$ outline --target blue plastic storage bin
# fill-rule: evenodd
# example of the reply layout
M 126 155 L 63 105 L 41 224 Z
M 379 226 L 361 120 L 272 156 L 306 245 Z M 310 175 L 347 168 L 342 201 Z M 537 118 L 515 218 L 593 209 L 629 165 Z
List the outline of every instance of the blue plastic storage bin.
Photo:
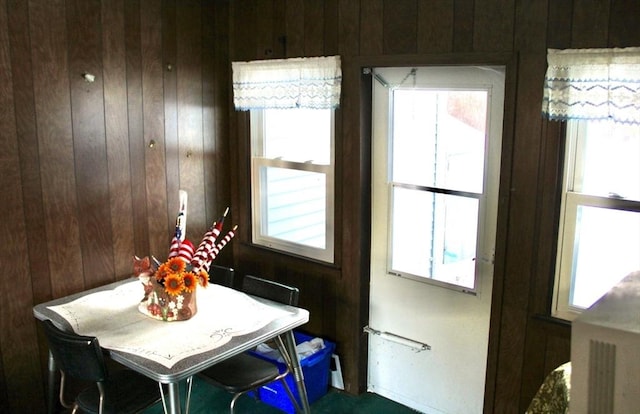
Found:
M 324 340 L 325 347 L 321 350 L 311 355 L 304 358 L 300 361 L 304 377 L 308 400 L 310 404 L 317 400 L 327 393 L 330 379 L 330 367 L 331 357 L 335 349 L 335 344 L 325 339 Z M 287 413 L 295 413 L 295 407 L 290 400 L 284 387 L 280 381 L 275 381 L 260 388 L 258 392 L 260 400 Z M 299 395 L 292 372 L 285 379 L 289 387 L 299 402 Z M 266 356 L 250 350 L 251 354 L 258 357 L 272 362 L 278 365 L 280 372 L 284 371 L 286 367 L 284 363 L 278 361 Z M 296 344 L 311 340 L 313 337 L 294 331 L 294 336 Z

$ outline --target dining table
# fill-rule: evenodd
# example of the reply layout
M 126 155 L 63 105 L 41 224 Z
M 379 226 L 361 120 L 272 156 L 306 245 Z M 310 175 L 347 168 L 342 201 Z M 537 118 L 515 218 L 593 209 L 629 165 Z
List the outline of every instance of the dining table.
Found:
M 249 295 L 237 290 L 214 284 L 197 288 L 197 312 L 188 320 L 171 322 L 150 318 L 138 309 L 144 294 L 142 284 L 136 279 L 126 279 L 38 304 L 33 309 L 34 317 L 40 320 L 50 320 L 61 329 L 71 330 L 80 335 L 97 337 L 102 348 L 111 359 L 162 384 L 167 390 L 167 398 L 163 402 L 166 413 L 181 414 L 183 409 L 180 396 L 180 384 L 202 371 L 226 359 L 251 349 L 278 336 L 282 337 L 289 358 L 302 410 L 306 414 L 310 411 L 303 375 L 292 330 L 308 322 L 310 314 L 307 310 Z M 50 413 L 54 412 L 56 401 L 57 368 L 53 356 L 49 352 L 48 371 L 48 408 Z

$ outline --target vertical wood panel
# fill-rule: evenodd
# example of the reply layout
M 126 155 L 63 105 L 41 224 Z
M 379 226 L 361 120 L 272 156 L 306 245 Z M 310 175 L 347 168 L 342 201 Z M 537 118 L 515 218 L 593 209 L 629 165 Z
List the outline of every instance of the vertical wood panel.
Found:
M 324 30 L 324 6 L 323 2 L 315 0 L 304 0 L 303 6 L 304 10 L 304 56 L 322 56 L 324 45 L 323 40 Z
M 427 0 L 418 0 L 418 20 L 417 43 L 418 53 L 436 53 L 451 52 L 453 48 L 453 38 L 454 0 L 442 0 L 435 2 Z
M 509 224 L 503 288 L 505 293 L 502 299 L 502 318 L 496 386 L 499 396 L 494 408 L 496 412 L 518 412 L 524 402 L 521 398 L 522 368 L 525 363 L 523 355 L 526 348 L 526 335 L 530 314 L 529 293 L 536 274 L 534 261 L 535 241 L 539 237 L 537 225 L 537 195 L 540 190 L 539 181 L 541 144 L 540 140 L 542 120 L 540 113 L 540 103 L 542 99 L 542 84 L 546 66 L 545 33 L 546 3 L 519 1 L 516 7 L 516 22 L 515 45 L 517 50 L 521 50 L 518 77 L 518 94 L 516 104 L 516 119 L 511 176 L 511 197 L 509 213 Z M 525 241 L 522 237 L 523 233 L 529 235 Z
M 513 49 L 514 13 L 514 6 L 515 0 L 476 0 L 475 5 L 473 47 L 474 51 L 509 51 Z
M 416 0 L 385 0 L 383 3 L 384 12 L 383 19 L 383 48 L 385 54 L 414 54 L 417 50 L 417 4 Z
M 166 189 L 167 220 L 168 226 L 175 226 L 176 214 L 179 209 L 179 201 L 178 197 L 180 186 L 179 174 L 178 131 L 178 122 L 177 73 L 177 34 L 176 19 L 177 15 L 176 0 L 163 0 L 162 11 L 163 18 L 162 25 L 162 66 L 164 109 L 164 146 L 156 149 L 165 153 L 165 168 L 167 178 Z
M 262 17 L 255 22 L 256 40 L 256 48 L 255 55 L 250 59 L 285 58 L 285 52 L 281 42 L 278 41 L 278 38 L 285 36 L 285 29 L 284 24 L 285 18 L 283 14 L 284 8 L 276 13 L 273 1 L 265 1 L 256 3 L 256 14 Z
M 338 337 L 343 338 L 341 356 L 345 361 L 352 361 L 354 369 L 366 356 L 366 348 L 363 344 L 363 335 L 361 331 L 360 318 L 363 312 L 369 310 L 360 308 L 360 256 L 357 252 L 362 235 L 361 220 L 362 214 L 359 196 L 361 190 L 361 147 L 359 137 L 360 128 L 357 122 L 346 121 L 359 119 L 359 69 L 350 65 L 348 57 L 359 54 L 359 6 L 347 0 L 340 0 L 339 7 L 340 53 L 345 57 L 342 61 L 342 73 L 343 79 L 341 105 L 337 118 L 336 147 L 336 177 L 351 177 L 347 183 L 336 184 L 336 224 L 345 223 L 342 227 L 336 227 L 338 233 L 342 234 L 342 246 L 350 246 L 355 249 L 343 248 L 336 252 L 336 262 L 342 264 L 343 277 L 337 282 L 336 291 L 351 299 L 338 302 L 337 315 L 350 315 L 350 318 L 338 318 L 335 324 Z M 363 391 L 362 373 L 357 369 L 343 370 L 345 387 L 349 392 L 358 393 Z
M 30 27 L 32 46 L 32 62 L 34 70 L 34 94 L 37 124 L 40 172 L 42 183 L 47 245 L 51 274 L 52 293 L 55 298 L 82 290 L 84 286 L 78 214 L 69 89 L 69 72 L 67 62 L 67 40 L 64 2 L 60 1 L 36 2 L 30 1 Z
M 640 16 L 640 3 L 636 0 L 616 0 L 610 2 L 610 15 L 608 31 L 608 47 L 627 47 L 638 46 L 638 36 L 640 29 L 638 22 L 638 16 Z
M 607 39 L 609 23 L 610 0 L 573 0 L 573 6 L 572 47 L 577 48 L 598 48 L 607 46 Z
M 475 0 L 454 0 L 454 22 L 453 26 L 454 30 L 453 37 L 453 52 L 468 52 L 473 50 L 474 13 L 473 15 Z
M 103 70 L 105 125 L 109 189 L 109 202 L 113 251 L 114 271 L 117 279 L 131 275 L 132 256 L 135 252 L 134 241 L 134 232 L 129 147 L 126 78 L 125 31 L 124 16 L 124 0 L 102 2 Z
M 546 2 L 532 2 L 525 0 L 518 0 L 516 7 L 516 12 L 515 21 L 516 29 L 514 42 L 517 49 L 522 52 L 526 51 L 541 52 L 546 54 L 546 21 L 548 12 Z M 542 89 L 542 82 L 538 88 Z
M 230 206 L 228 157 L 229 151 L 225 133 L 228 123 L 229 111 L 227 110 L 229 102 L 228 51 L 228 3 L 218 3 L 213 7 L 206 8 L 203 14 L 203 37 L 204 41 L 203 56 L 203 111 L 204 131 L 205 177 L 206 222 L 209 225 L 221 215 L 226 207 Z M 223 249 L 216 262 L 228 265 L 232 264 L 232 249 Z M 229 224 L 234 223 L 234 217 L 230 214 L 227 219 Z
M 210 225 L 216 218 L 216 211 L 222 208 L 218 196 L 218 191 L 225 183 L 218 183 L 216 171 L 219 166 L 216 157 L 217 132 L 216 123 L 216 92 L 218 88 L 216 84 L 216 55 L 217 47 L 216 34 L 220 33 L 220 22 L 217 18 L 217 10 L 213 6 L 202 9 L 202 36 L 203 42 L 202 65 L 202 81 L 203 145 L 203 151 L 204 173 L 203 178 L 205 197 L 205 224 Z M 223 113 L 217 114 L 222 119 Z M 194 240 L 195 244 L 201 240 Z
M 339 53 L 338 39 L 339 35 L 338 25 L 339 21 L 338 15 L 339 13 L 338 0 L 323 0 L 324 8 L 324 55 L 335 55 Z
M 26 227 L 25 240 L 8 243 L 5 239 L 0 245 L 10 247 L 6 251 L 2 249 L 0 263 L 28 259 L 28 267 L 9 271 L 5 275 L 17 275 L 26 281 L 22 287 L 32 292 L 16 292 L 9 303 L 13 304 L 15 299 L 21 310 L 21 316 L 14 315 L 14 311 L 8 308 L 3 314 L 10 320 L 15 320 L 26 329 L 32 329 L 33 323 L 29 306 L 52 298 L 48 255 L 39 165 L 38 141 L 34 105 L 33 73 L 31 64 L 28 1 L 11 0 L 6 3 L 9 22 L 8 28 L 10 37 L 11 67 L 0 70 L 2 74 L 11 74 L 14 87 L 13 93 L 15 109 L 16 134 L 20 161 L 20 181 L 3 171 L 0 180 L 7 179 L 2 185 L 9 193 L 22 190 L 23 212 L 6 211 L 7 224 L 18 227 L 23 219 Z M 0 398 L 0 412 L 15 412 L 24 409 L 28 412 L 37 412 L 44 409 L 43 388 L 33 389 L 33 383 L 39 383 L 41 368 L 46 367 L 47 351 L 45 347 L 38 347 L 38 339 L 32 330 L 32 335 L 18 346 L 11 342 L 0 340 L 0 371 L 5 378 L 18 375 L 25 380 L 19 384 L 11 384 L 7 381 L 1 381 L 0 393 L 4 398 Z M 16 327 L 3 323 L 2 331 L 11 336 Z M 23 364 L 37 362 L 38 350 L 40 365 L 35 371 Z M 13 229 L 1 231 L 5 235 L 11 235 L 15 239 L 19 233 Z M 11 112 L 9 103 L 2 103 L 0 107 L 5 108 L 4 112 L 10 117 Z M 24 390 L 27 386 L 32 389 L 25 402 Z M 2 130 L 0 137 L 11 138 L 11 133 Z M 12 169 L 11 163 L 3 161 L 0 165 Z M 4 284 L 4 276 L 2 292 L 12 292 Z M 0 96 L 9 98 L 10 93 L 2 91 Z M 11 189 L 12 185 L 21 184 L 21 189 Z M 10 46 L 2 39 L 0 45 Z M 2 148 L 10 148 L 3 143 Z M 19 196 L 12 201 L 20 201 Z M 6 26 L 0 23 L 0 29 Z M 4 3 L 0 9 L 5 10 Z M 2 362 L 6 356 L 7 363 Z M 25 358 L 25 354 L 32 357 Z M 18 247 L 21 251 L 15 252 Z
M 208 226 L 206 222 L 203 178 L 204 172 L 203 160 L 202 101 L 202 45 L 201 18 L 200 9 L 196 2 L 189 2 L 181 5 L 177 12 L 177 71 L 178 124 L 179 144 L 177 155 L 180 167 L 180 188 L 188 192 L 187 237 L 198 243 Z M 178 197 L 178 194 L 169 194 L 168 197 Z
M 168 254 L 169 244 L 172 232 L 175 228 L 175 222 L 169 226 L 169 216 L 167 198 L 172 196 L 177 199 L 177 194 L 167 194 L 167 177 L 165 167 L 164 110 L 163 94 L 162 45 L 162 28 L 161 21 L 162 13 L 161 2 L 153 0 L 141 0 L 141 9 L 145 11 L 141 15 L 141 28 L 140 33 L 141 53 L 143 108 L 143 142 L 146 154 L 144 159 L 145 165 L 147 212 L 149 212 L 148 221 L 150 248 L 150 253 L 163 258 Z M 152 140 L 157 144 L 151 146 Z
M 337 0 L 338 16 L 338 47 L 340 55 L 351 56 L 359 54 L 360 23 L 359 6 L 356 2 L 345 0 Z
M 569 48 L 571 45 L 572 8 L 571 2 L 564 2 L 550 1 L 549 5 L 547 29 L 547 47 L 560 49 Z
M 379 55 L 383 53 L 383 13 L 384 5 L 383 0 L 369 0 L 361 4 L 361 19 L 360 42 L 360 53 L 363 55 Z
M 189 91 L 180 103 L 198 115 L 186 119 L 186 142 L 195 136 L 202 154 L 202 136 L 210 141 L 220 137 L 220 146 L 206 153 L 227 151 L 229 87 L 229 2 L 225 0 L 204 0 L 185 2 L 143 0 L 142 8 L 137 0 L 90 1 L 0 0 L 0 105 L 0 139 L 4 142 L 1 180 L 6 193 L 15 193 L 6 204 L 1 258 L 7 274 L 16 278 L 2 278 L 2 309 L 0 341 L 0 412 L 44 412 L 46 347 L 32 315 L 32 305 L 117 278 L 131 275 L 131 254 L 149 254 L 149 236 L 165 250 L 176 217 L 169 218 L 166 206 L 161 220 L 154 219 L 168 197 L 164 186 L 174 185 L 177 193 L 180 170 L 177 149 L 182 138 L 177 128 L 176 70 L 173 71 L 173 96 L 164 96 L 163 56 L 177 56 L 176 8 L 189 8 L 183 28 L 197 18 L 196 28 L 180 40 L 189 54 L 183 81 Z M 201 159 L 198 171 L 183 165 L 203 200 L 197 208 L 204 218 L 217 197 L 229 199 L 229 153 L 217 154 L 217 162 L 203 172 Z M 174 154 L 170 160 L 146 154 L 149 137 L 160 138 L 173 127 Z M 201 14 L 217 19 L 218 25 L 203 32 L 200 27 Z M 87 71 L 97 76 L 94 83 L 86 83 L 80 75 Z M 165 110 L 173 108 L 173 120 L 164 119 Z M 201 35 L 207 36 L 206 43 L 211 49 L 204 51 Z M 213 184 L 223 175 L 223 188 Z M 207 55 L 208 66 L 196 63 Z M 161 141 L 157 148 L 161 154 L 166 154 Z M 208 107 L 208 116 L 201 114 Z
M 13 380 L 0 388 L 6 394 L 9 404 L 0 403 L 7 412 L 16 412 L 25 407 L 31 412 L 39 411 L 43 407 L 36 397 L 42 398 L 42 393 L 28 394 L 24 392 L 38 374 L 40 367 L 37 358 L 22 358 L 22 352 L 27 351 L 34 355 L 38 354 L 35 332 L 29 305 L 32 305 L 31 279 L 22 275 L 28 274 L 28 258 L 25 216 L 25 206 L 22 197 L 17 129 L 14 108 L 14 100 L 8 27 L 7 5 L 5 1 L 0 1 L 0 109 L 0 149 L 0 183 L 5 194 L 3 201 L 3 213 L 5 218 L 0 225 L 0 242 L 3 248 L 0 252 L 0 263 L 2 263 L 2 277 L 0 277 L 0 300 L 2 304 L 2 312 L 0 316 L 0 342 L 2 375 Z
M 304 43 L 305 21 L 304 4 L 303 0 L 286 0 L 285 18 L 286 26 L 286 57 L 301 57 L 305 56 Z
M 15 116 L 20 162 L 20 176 L 25 208 L 24 212 L 29 250 L 28 259 L 33 291 L 33 300 L 37 303 L 51 299 L 51 286 L 49 278 L 49 264 L 47 250 L 47 240 L 43 236 L 46 232 L 45 228 L 40 174 L 34 101 L 33 76 L 30 51 L 29 20 L 28 2 L 17 0 L 10 0 L 7 4 L 11 49 L 11 71 L 14 88 Z
M 145 150 L 143 128 L 141 64 L 140 25 L 140 0 L 125 0 L 125 26 L 126 72 L 129 148 L 129 154 L 131 162 L 131 187 L 132 195 L 134 242 L 134 254 L 142 257 L 151 254 L 147 219 L 148 215 L 146 195 L 145 162 Z
M 113 258 L 109 202 L 107 158 L 106 153 L 102 66 L 101 14 L 95 12 L 101 10 L 99 1 L 74 0 L 66 2 L 66 9 L 68 26 L 75 28 L 68 31 L 69 80 L 71 89 L 71 98 L 73 138 L 73 151 L 78 199 L 80 238 L 84 267 L 85 288 L 92 288 L 114 280 Z M 82 73 L 90 73 L 96 78 L 92 83 L 83 79 Z

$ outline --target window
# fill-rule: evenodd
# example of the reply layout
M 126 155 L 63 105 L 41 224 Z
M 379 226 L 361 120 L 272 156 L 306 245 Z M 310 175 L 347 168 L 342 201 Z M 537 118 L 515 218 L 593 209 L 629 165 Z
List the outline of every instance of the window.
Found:
M 591 305 L 627 274 L 640 268 L 640 125 L 600 121 L 584 121 L 570 120 L 567 124 L 567 137 L 562 210 L 559 234 L 557 269 L 553 311 L 554 316 L 570 320 L 574 319 L 581 311 Z
M 326 262 L 333 262 L 334 254 L 333 230 L 334 192 L 334 109 L 309 109 L 295 108 L 291 109 L 275 109 L 251 110 L 251 143 L 252 159 L 251 170 L 253 230 L 253 243 Z
M 385 272 L 392 275 L 473 294 L 478 293 L 479 274 L 489 275 L 492 269 L 499 166 L 504 70 L 498 67 L 422 67 L 418 68 L 375 68 L 376 80 L 382 86 L 376 89 L 376 118 L 374 122 L 374 157 L 377 161 L 374 177 L 375 250 L 386 250 Z M 385 164 L 384 173 L 377 172 Z

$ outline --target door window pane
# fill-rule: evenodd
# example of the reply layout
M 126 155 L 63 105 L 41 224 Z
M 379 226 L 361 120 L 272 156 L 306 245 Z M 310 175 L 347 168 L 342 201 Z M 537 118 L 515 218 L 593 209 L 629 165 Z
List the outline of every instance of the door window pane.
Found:
M 482 193 L 483 181 L 487 107 L 487 91 L 430 90 L 426 89 L 399 89 L 394 92 L 393 101 L 393 181 L 431 187 L 448 188 L 454 190 Z
M 476 253 L 476 231 L 478 223 L 478 199 L 395 187 L 393 191 L 392 267 L 393 271 L 414 275 L 473 289 L 475 277 L 474 261 Z
M 489 90 L 430 89 L 426 88 L 402 89 L 393 89 L 392 102 L 391 180 L 393 186 L 392 199 L 391 272 L 436 281 L 474 291 L 476 278 L 475 265 L 480 200 L 483 196 L 487 116 Z

